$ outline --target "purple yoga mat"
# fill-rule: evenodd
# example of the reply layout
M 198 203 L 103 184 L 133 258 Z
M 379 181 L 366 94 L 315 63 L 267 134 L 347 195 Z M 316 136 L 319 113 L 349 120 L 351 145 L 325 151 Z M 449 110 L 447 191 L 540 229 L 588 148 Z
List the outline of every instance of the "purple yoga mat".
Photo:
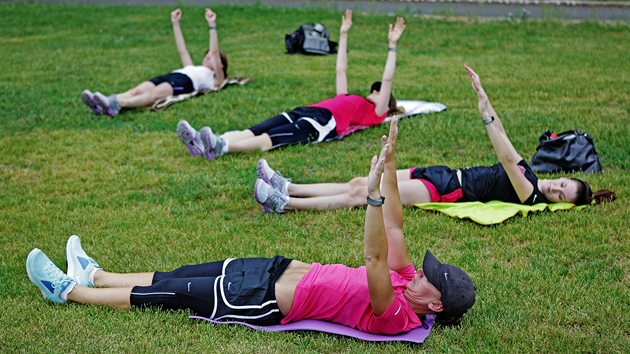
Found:
M 422 343 L 429 335 L 434 323 L 434 316 L 429 314 L 423 322 L 428 328 L 422 326 L 407 332 L 394 335 L 382 335 L 363 332 L 344 325 L 320 320 L 303 320 L 281 325 L 259 326 L 237 321 L 217 321 L 213 319 L 196 316 L 190 316 L 191 319 L 199 319 L 218 324 L 237 324 L 244 325 L 253 329 L 273 332 L 302 330 L 322 332 L 346 336 L 366 341 L 372 341 L 376 342 L 387 341 L 403 341 L 415 343 Z

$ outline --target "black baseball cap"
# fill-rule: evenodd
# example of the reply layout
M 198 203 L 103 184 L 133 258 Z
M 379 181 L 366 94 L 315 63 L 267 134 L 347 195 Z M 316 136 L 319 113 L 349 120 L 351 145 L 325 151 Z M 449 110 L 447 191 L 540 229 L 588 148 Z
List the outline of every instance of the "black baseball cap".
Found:
M 379 81 L 375 81 L 371 86 L 370 90 L 370 94 L 374 91 L 380 92 L 381 90 L 381 84 L 383 84 Z M 391 109 L 392 100 L 393 96 L 394 95 L 390 94 L 390 98 L 388 102 L 388 107 L 389 105 Z
M 468 274 L 459 268 L 452 265 L 442 263 L 427 249 L 423 262 L 423 271 L 429 282 L 437 288 L 441 293 L 441 299 L 444 310 L 438 314 L 448 317 L 458 316 L 464 314 L 468 309 L 472 307 L 475 301 L 475 293 L 476 289 Z
M 372 84 L 370 89 L 370 93 L 374 91 L 376 91 L 380 92 L 381 88 L 381 82 L 379 81 L 377 81 Z

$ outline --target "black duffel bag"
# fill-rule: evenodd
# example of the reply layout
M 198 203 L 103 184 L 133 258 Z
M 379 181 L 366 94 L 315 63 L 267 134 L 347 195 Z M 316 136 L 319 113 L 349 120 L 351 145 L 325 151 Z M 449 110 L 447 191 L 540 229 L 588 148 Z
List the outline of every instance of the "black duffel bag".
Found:
M 333 54 L 337 52 L 338 43 L 333 41 L 329 40 L 329 31 L 322 24 L 304 23 L 297 30 L 292 33 L 285 36 L 285 43 L 287 51 L 290 54 L 300 53 L 303 54 Z
M 563 132 L 557 135 L 548 130 L 543 133 L 539 139 L 539 144 L 533 157 L 530 166 L 534 172 L 552 173 L 581 171 L 585 173 L 601 172 L 601 165 L 593 141 L 592 137 L 577 129 L 572 130 Z

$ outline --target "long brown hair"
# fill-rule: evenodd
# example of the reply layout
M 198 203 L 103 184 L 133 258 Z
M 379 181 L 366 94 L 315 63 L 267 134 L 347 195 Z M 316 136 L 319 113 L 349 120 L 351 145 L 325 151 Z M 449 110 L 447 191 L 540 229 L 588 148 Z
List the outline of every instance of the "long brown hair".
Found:
M 391 116 L 399 114 L 403 114 L 405 111 L 403 107 L 399 107 L 397 106 L 397 102 L 394 96 L 390 93 L 389 107 L 388 116 Z
M 600 204 L 603 202 L 608 201 L 613 202 L 616 198 L 616 194 L 609 190 L 599 190 L 593 193 L 589 184 L 583 180 L 572 178 L 569 179 L 576 181 L 578 186 L 577 189 L 577 197 L 573 204 L 580 205 Z
M 397 102 L 395 98 L 391 92 L 390 91 L 390 96 L 388 104 L 388 116 L 391 116 L 404 113 L 404 108 L 402 107 L 397 107 Z M 382 84 L 382 82 L 378 81 L 376 81 L 371 85 L 370 92 L 377 91 L 380 93 Z
M 225 78 L 227 78 L 228 65 L 228 61 L 227 56 L 222 50 L 219 50 L 220 58 L 223 68 L 224 79 Z M 211 50 L 207 49 L 204 55 L 208 55 L 206 54 Z

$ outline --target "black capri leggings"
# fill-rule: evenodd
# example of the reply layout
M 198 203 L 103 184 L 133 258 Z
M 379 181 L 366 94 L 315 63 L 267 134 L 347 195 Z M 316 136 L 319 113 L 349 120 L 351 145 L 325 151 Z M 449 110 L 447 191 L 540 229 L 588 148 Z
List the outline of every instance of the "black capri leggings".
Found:
M 266 133 L 270 136 L 272 143 L 272 148 L 276 148 L 285 145 L 304 143 L 317 143 L 334 139 L 337 135 L 336 130 L 336 122 L 330 111 L 324 108 L 312 107 L 299 107 L 289 112 L 284 112 L 268 119 L 250 128 L 249 128 L 256 136 Z
M 281 256 L 271 258 L 244 258 L 184 266 L 169 272 L 155 272 L 151 286 L 137 286 L 132 289 L 130 297 L 131 305 L 135 307 L 159 307 L 165 310 L 187 309 L 196 315 L 221 320 L 232 320 L 261 325 L 279 324 L 283 316 L 279 310 L 275 296 L 275 283 L 292 260 Z

